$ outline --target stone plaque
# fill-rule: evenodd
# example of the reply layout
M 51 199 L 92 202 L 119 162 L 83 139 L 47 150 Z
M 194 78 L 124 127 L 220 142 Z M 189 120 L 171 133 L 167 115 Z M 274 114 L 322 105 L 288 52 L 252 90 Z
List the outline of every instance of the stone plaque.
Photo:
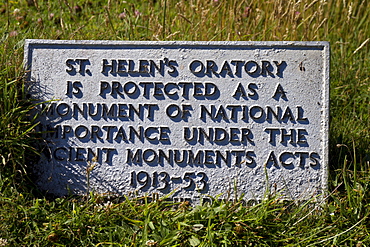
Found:
M 39 128 L 43 133 L 45 144 L 40 161 L 35 166 L 40 188 L 55 195 L 84 194 L 88 189 L 97 193 L 112 193 L 120 195 L 167 195 L 175 199 L 198 201 L 209 196 L 224 198 L 244 194 L 244 200 L 260 200 L 266 191 L 294 200 L 306 200 L 324 193 L 327 187 L 329 96 L 329 44 L 325 42 L 151 42 L 26 40 L 25 51 L 25 63 L 29 71 L 30 92 L 35 99 L 47 102 L 40 105 L 41 114 Z

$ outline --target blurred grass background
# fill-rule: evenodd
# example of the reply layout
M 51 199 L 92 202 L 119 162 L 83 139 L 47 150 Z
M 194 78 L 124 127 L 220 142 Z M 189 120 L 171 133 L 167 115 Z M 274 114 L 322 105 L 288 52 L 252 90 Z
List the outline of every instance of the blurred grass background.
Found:
M 0 114 L 0 246 L 204 246 L 286 246 L 369 246 L 370 178 L 370 83 L 369 78 L 370 10 L 368 1 L 282 0 L 273 1 L 241 0 L 185 0 L 180 1 L 164 0 L 134 1 L 104 0 L 17 0 L 5 0 L 0 5 Z M 273 197 L 253 207 L 244 207 L 240 204 L 221 202 L 192 208 L 185 204 L 173 205 L 164 201 L 141 203 L 136 199 L 111 204 L 108 198 L 95 195 L 84 201 L 67 198 L 48 200 L 39 195 L 28 179 L 27 173 L 32 167 L 30 159 L 38 154 L 31 144 L 40 141 L 33 129 L 34 123 L 28 115 L 34 104 L 27 99 L 24 85 L 23 48 L 25 39 L 159 40 L 240 41 L 286 41 L 290 40 L 307 41 L 331 41 L 330 175 L 328 203 L 320 206 L 322 210 L 317 211 L 308 205 L 281 205 Z

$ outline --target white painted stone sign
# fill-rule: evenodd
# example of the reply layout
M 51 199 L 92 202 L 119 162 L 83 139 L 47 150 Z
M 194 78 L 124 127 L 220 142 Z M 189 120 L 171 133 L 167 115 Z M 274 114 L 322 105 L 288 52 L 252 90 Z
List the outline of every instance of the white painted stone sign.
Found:
M 245 194 L 245 200 L 260 200 L 267 189 L 288 199 L 307 200 L 325 192 L 327 183 L 329 94 L 329 44 L 325 42 L 151 42 L 26 40 L 25 51 L 25 63 L 29 71 L 30 92 L 35 99 L 48 102 L 41 105 L 40 129 L 43 133 L 46 145 L 39 163 L 35 165 L 40 188 L 55 195 L 80 194 L 86 193 L 88 176 L 90 190 L 99 193 L 165 195 L 172 192 L 171 198 L 196 201 L 209 195 Z

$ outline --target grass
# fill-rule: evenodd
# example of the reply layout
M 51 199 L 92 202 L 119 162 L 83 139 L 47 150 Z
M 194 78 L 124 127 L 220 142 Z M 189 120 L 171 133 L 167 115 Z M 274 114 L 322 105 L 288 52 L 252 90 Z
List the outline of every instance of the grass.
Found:
M 370 84 L 369 77 L 370 11 L 365 1 L 292 1 L 255 1 L 218 0 L 208 1 L 195 0 L 181 1 L 162 0 L 140 1 L 124 1 L 112 0 L 104 1 L 60 0 L 56 1 L 36 0 L 7 0 L 0 4 L 0 102 L 1 119 L 0 124 L 0 246 L 234 246 L 370 246 L 370 129 Z M 281 203 L 273 195 L 255 206 L 244 206 L 239 202 L 214 201 L 213 203 L 191 207 L 185 203 L 175 203 L 162 200 L 152 202 L 147 198 L 114 199 L 106 196 L 92 194 L 87 198 L 46 198 L 38 193 L 29 180 L 27 174 L 31 168 L 35 151 L 31 144 L 40 141 L 28 115 L 34 104 L 25 96 L 22 61 L 25 38 L 56 39 L 171 40 L 326 40 L 331 42 L 331 103 L 329 196 L 326 204 L 321 204 L 316 208 L 309 204 Z

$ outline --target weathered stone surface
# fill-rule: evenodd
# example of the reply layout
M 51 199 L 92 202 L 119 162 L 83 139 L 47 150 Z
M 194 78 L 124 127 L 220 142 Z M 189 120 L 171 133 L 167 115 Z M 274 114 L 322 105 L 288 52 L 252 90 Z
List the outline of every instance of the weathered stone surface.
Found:
M 99 193 L 167 194 L 174 191 L 173 197 L 197 200 L 201 197 L 234 194 L 244 193 L 246 200 L 262 198 L 266 190 L 284 195 L 287 199 L 308 199 L 325 192 L 327 183 L 329 94 L 329 44 L 325 42 L 143 42 L 27 40 L 25 47 L 25 62 L 30 70 L 31 92 L 34 98 L 42 100 L 52 100 L 40 118 L 40 130 L 47 130 L 44 134 L 47 147 L 37 166 L 38 184 L 44 190 L 57 195 L 64 195 L 68 193 L 85 194 L 87 187 L 87 176 L 90 176 L 90 189 Z

